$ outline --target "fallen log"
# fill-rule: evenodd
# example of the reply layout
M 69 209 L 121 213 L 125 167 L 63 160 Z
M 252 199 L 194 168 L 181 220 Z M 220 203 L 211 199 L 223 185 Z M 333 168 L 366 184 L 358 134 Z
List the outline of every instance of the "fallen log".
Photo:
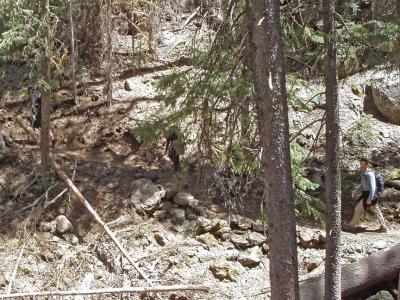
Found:
M 152 287 L 154 286 L 152 282 L 148 277 L 141 269 L 137 263 L 135 263 L 128 253 L 105 222 L 103 222 L 101 218 L 87 200 L 80 192 L 78 189 L 61 168 L 59 164 L 50 156 L 51 162 L 57 174 L 65 183 L 71 190 L 75 194 L 78 199 L 86 208 L 89 212 L 100 225 L 111 239 L 123 255 L 149 285 Z M 25 125 L 21 117 L 16 118 L 18 124 L 29 134 L 31 135 L 37 144 L 39 144 L 39 140 L 35 132 L 30 128 Z M 157 295 L 158 299 L 162 299 L 158 294 Z
M 91 295 L 114 294 L 114 295 L 119 294 L 145 293 L 150 292 L 160 292 L 183 291 L 196 291 L 209 292 L 209 288 L 205 286 L 191 285 L 173 285 L 169 286 L 140 287 L 109 288 L 78 291 L 49 291 L 27 292 L 0 295 L 0 299 L 6 299 L 28 297 L 47 297 L 49 298 L 55 296 L 76 296 L 80 295 L 85 296 Z
M 389 188 L 393 188 L 397 190 L 400 190 L 400 180 L 385 180 L 385 184 L 384 182 L 385 187 Z
M 364 294 L 369 291 L 377 287 L 382 287 L 383 283 L 390 281 L 396 280 L 399 275 L 400 265 L 400 243 L 386 250 L 380 251 L 360 260 L 342 267 L 342 279 L 341 283 L 342 287 L 342 299 L 346 298 L 353 299 L 355 296 Z M 309 279 L 300 284 L 300 300 L 317 300 L 324 299 L 324 293 L 325 275 Z

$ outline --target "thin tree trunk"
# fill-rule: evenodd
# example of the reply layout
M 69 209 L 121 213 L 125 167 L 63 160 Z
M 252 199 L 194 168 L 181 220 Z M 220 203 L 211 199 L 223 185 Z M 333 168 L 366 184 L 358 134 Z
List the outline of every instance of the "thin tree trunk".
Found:
M 72 80 L 72 84 L 73 100 L 75 104 L 79 104 L 77 102 L 77 96 L 76 75 L 76 62 L 75 41 L 74 29 L 73 14 L 73 0 L 69 0 L 69 12 L 70 32 L 70 36 L 71 58 L 71 62 Z
M 325 269 L 326 276 L 325 279 L 325 300 L 337 299 L 341 299 L 341 276 L 340 253 L 341 231 L 341 188 L 340 167 L 339 163 L 340 155 L 340 126 L 339 113 L 338 90 L 335 32 L 334 24 L 335 0 L 322 0 L 323 16 L 323 24 L 325 36 L 326 59 L 325 64 L 325 75 L 326 97 L 327 108 L 326 123 L 326 166 L 327 174 L 326 179 L 327 219 L 326 233 L 327 239 Z
M 106 0 L 104 8 L 105 12 L 103 18 L 105 18 L 103 21 L 105 26 L 106 34 L 106 48 L 107 70 L 107 81 L 105 89 L 107 96 L 107 101 L 110 108 L 112 104 L 113 92 L 112 94 L 113 78 L 112 80 L 113 65 L 112 32 L 112 0 Z
M 395 57 L 394 59 L 398 69 L 400 72 L 400 0 L 396 0 L 396 17 L 398 28 L 397 33 L 396 44 Z
M 229 16 L 228 17 L 229 4 L 229 0 L 221 0 L 220 3 L 220 11 L 222 16 L 222 20 L 224 24 L 227 20 Z
M 250 125 L 250 97 L 246 96 L 244 96 L 241 104 L 240 105 L 241 115 L 240 113 L 241 135 L 241 140 L 243 140 L 248 142 L 249 140 L 249 134 L 248 136 Z
M 134 67 L 135 59 L 135 30 L 136 30 L 134 25 L 135 19 L 135 15 L 133 10 L 127 13 L 128 23 L 128 28 L 131 34 L 131 40 L 132 58 L 132 67 Z
M 294 208 L 290 156 L 289 137 L 288 108 L 281 34 L 279 5 L 276 0 L 249 0 L 252 29 L 251 35 L 255 50 L 254 55 L 253 74 L 257 99 L 258 110 L 261 115 L 260 119 L 261 127 L 261 137 L 263 149 L 262 157 L 264 168 L 265 194 L 268 219 L 270 246 L 270 267 L 271 299 L 284 300 L 299 299 L 297 264 L 297 255 Z
M 49 143 L 50 137 L 50 102 L 49 104 L 50 96 L 49 86 L 50 78 L 50 30 L 48 22 L 49 22 L 49 0 L 41 0 L 41 11 L 43 23 L 42 31 L 41 35 L 43 40 L 45 49 L 43 50 L 41 62 L 41 68 L 42 76 L 47 86 L 44 87 L 42 91 L 41 104 L 41 129 L 40 142 L 41 162 L 43 174 L 47 174 L 46 173 L 50 165 Z

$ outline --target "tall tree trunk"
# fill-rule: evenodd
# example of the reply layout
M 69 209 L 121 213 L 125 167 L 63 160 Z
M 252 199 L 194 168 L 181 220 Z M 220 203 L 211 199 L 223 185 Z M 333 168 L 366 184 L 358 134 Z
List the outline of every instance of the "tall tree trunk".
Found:
M 258 112 L 260 113 L 261 135 L 263 150 L 262 158 L 264 167 L 265 185 L 265 196 L 268 219 L 270 246 L 270 265 L 271 299 L 278 300 L 299 299 L 298 281 L 296 236 L 290 156 L 288 110 L 281 31 L 279 18 L 280 14 L 278 0 L 249 0 L 251 22 L 251 35 L 254 48 L 253 76 L 257 98 Z
M 103 21 L 105 26 L 106 34 L 106 50 L 107 68 L 107 72 L 106 76 L 107 82 L 105 87 L 105 91 L 107 96 L 107 100 L 109 107 L 111 107 L 113 94 L 112 91 L 113 82 L 112 75 L 113 69 L 113 65 L 112 32 L 112 0 L 105 0 L 105 6 L 104 4 L 105 13 L 103 16 L 104 20 Z
M 325 299 L 341 299 L 341 277 L 340 254 L 341 230 L 341 189 L 340 166 L 339 162 L 340 154 L 340 124 L 339 115 L 338 88 L 335 33 L 334 15 L 335 11 L 335 0 L 322 0 L 323 18 L 323 25 L 325 37 L 326 58 L 325 65 L 325 75 L 326 97 L 327 108 L 326 125 L 326 168 L 327 174 L 326 178 L 327 222 L 326 230 L 327 242 L 326 250 L 325 271 L 326 275 L 325 280 Z
M 43 174 L 47 174 L 46 173 L 50 165 L 49 143 L 50 118 L 50 93 L 49 89 L 50 75 L 50 49 L 51 45 L 50 40 L 49 13 L 49 0 L 41 0 L 41 11 L 43 24 L 42 29 L 41 36 L 44 43 L 44 47 L 41 60 L 41 70 L 43 79 L 47 85 L 42 89 L 41 106 L 41 127 L 40 142 L 41 162 Z
M 72 85 L 73 99 L 75 104 L 79 104 L 77 102 L 77 96 L 76 75 L 76 62 L 75 41 L 74 29 L 73 14 L 73 0 L 69 0 L 69 12 L 70 32 L 70 37 L 71 57 L 71 63 L 72 81 Z

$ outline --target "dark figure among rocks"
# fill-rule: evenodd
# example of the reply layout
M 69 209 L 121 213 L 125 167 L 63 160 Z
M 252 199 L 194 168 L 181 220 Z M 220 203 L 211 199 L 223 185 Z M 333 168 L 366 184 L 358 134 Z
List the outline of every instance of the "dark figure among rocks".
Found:
M 168 131 L 166 137 L 166 146 L 165 151 L 167 152 L 168 150 L 168 156 L 174 164 L 174 169 L 177 173 L 180 169 L 180 156 L 184 154 L 184 146 L 183 137 L 181 133 L 177 128 L 173 128 Z
M 29 86 L 28 89 L 28 98 L 27 100 L 31 106 L 31 110 L 32 116 L 31 125 L 34 130 L 39 129 L 41 126 L 41 102 L 42 100 L 41 93 L 35 89 L 31 86 Z M 55 139 L 50 129 L 50 139 L 52 146 L 54 146 L 55 140 Z

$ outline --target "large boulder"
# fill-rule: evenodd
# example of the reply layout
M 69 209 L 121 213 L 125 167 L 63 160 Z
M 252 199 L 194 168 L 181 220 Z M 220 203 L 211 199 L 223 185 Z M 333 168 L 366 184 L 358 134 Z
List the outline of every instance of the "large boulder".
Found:
M 241 253 L 238 258 L 238 261 L 242 266 L 251 268 L 256 266 L 260 264 L 261 260 L 259 255 L 257 251 L 258 251 L 257 248 L 254 248 L 250 253 L 250 254 L 245 253 Z
M 399 78 L 391 80 L 384 80 L 375 82 L 371 84 L 372 99 L 377 108 L 384 117 L 390 122 L 397 125 L 400 125 L 400 89 Z
M 133 182 L 132 187 L 132 193 L 130 199 L 133 204 L 137 210 L 146 212 L 147 214 L 151 214 L 157 209 L 160 204 L 162 198 L 165 194 L 165 191 L 159 189 L 157 185 L 153 183 L 150 179 L 146 178 L 141 178 Z

